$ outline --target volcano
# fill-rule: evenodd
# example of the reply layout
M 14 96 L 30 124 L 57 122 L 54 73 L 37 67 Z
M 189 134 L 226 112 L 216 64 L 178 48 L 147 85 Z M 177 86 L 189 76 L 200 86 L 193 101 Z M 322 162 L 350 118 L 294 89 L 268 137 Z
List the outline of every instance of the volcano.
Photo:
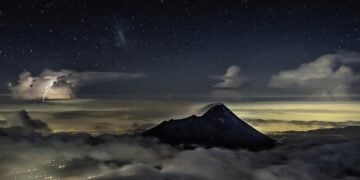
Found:
M 207 147 L 223 147 L 231 149 L 242 148 L 250 150 L 259 150 L 268 149 L 275 146 L 276 141 L 269 137 L 261 133 L 239 118 L 223 104 L 214 104 L 201 116 L 195 116 L 195 115 L 182 119 L 166 121 L 144 132 L 143 136 L 157 137 L 161 141 L 173 145 L 177 145 L 181 144 L 190 145 L 201 145 Z

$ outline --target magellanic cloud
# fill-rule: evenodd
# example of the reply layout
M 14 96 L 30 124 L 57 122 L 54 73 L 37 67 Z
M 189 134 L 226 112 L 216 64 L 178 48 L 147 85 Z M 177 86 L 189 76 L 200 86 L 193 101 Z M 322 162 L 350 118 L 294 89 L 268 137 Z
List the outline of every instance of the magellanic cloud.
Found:
M 302 64 L 296 69 L 284 70 L 272 76 L 269 85 L 270 87 L 277 88 L 294 89 L 307 91 L 314 95 L 332 98 L 332 99 L 338 96 L 346 96 L 350 94 L 352 90 L 354 83 L 359 80 L 360 76 L 351 66 L 350 64 L 360 62 L 360 56 L 358 53 L 344 52 L 332 54 L 327 54 L 320 57 L 311 62 Z
M 29 71 L 24 72 L 19 75 L 19 79 L 17 84 L 9 87 L 11 91 L 14 98 L 25 99 L 69 99 L 75 96 L 75 92 L 78 87 L 88 84 L 107 81 L 125 80 L 130 79 L 135 79 L 142 78 L 146 76 L 144 73 L 135 73 L 113 72 L 94 72 L 90 71 L 86 72 L 78 72 L 70 70 L 63 70 L 55 71 L 50 69 L 46 69 L 37 76 L 33 76 Z

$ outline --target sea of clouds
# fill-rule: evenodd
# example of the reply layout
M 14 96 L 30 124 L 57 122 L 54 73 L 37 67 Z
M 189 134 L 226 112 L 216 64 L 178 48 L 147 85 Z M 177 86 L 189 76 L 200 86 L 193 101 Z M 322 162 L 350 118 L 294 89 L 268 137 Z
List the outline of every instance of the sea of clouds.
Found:
M 184 149 L 163 144 L 155 139 L 138 136 L 104 134 L 97 136 L 86 134 L 52 133 L 45 123 L 39 120 L 33 120 L 24 110 L 6 118 L 0 129 L 0 179 L 40 179 L 49 178 L 60 179 L 64 178 L 73 179 L 212 179 L 217 180 L 221 179 L 232 180 L 242 179 L 247 180 L 283 180 L 348 179 L 360 179 L 360 137 L 359 133 L 360 127 L 355 126 L 343 128 L 326 129 L 304 132 L 290 132 L 271 135 L 281 143 L 276 148 L 258 152 L 253 152 L 242 149 L 234 150 L 219 148 L 206 149 L 201 147 L 194 149 Z

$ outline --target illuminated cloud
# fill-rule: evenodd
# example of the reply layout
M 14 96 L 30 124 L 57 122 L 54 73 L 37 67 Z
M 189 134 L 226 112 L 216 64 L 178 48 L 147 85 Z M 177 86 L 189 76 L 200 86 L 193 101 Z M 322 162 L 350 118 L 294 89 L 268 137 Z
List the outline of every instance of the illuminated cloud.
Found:
M 214 85 L 213 86 L 213 91 L 212 89 L 211 95 L 216 98 L 229 98 L 241 96 L 238 90 L 239 86 L 240 87 L 246 82 L 248 81 L 248 78 L 240 74 L 241 70 L 240 66 L 233 65 L 228 68 L 227 69 L 225 74 L 220 76 L 212 76 L 209 78 L 219 80 L 221 81 L 219 82 Z
M 217 83 L 212 87 L 219 88 L 237 88 L 241 86 L 246 80 L 247 78 L 241 76 L 240 74 L 241 68 L 235 65 L 232 65 L 227 69 L 225 74 L 221 76 L 214 76 L 210 78 L 220 80 L 222 81 Z
M 345 96 L 350 94 L 352 89 L 352 85 L 357 81 L 358 81 L 360 76 L 351 68 L 350 63 L 360 63 L 360 56 L 358 53 L 340 52 L 342 53 L 331 54 L 327 54 L 320 57 L 311 62 L 302 64 L 299 68 L 294 69 L 281 71 L 277 74 L 273 75 L 270 81 L 269 86 L 275 88 L 280 88 L 302 90 L 308 91 L 315 95 L 332 98 L 334 98 L 337 96 Z
M 145 74 L 141 73 L 134 73 L 112 72 L 78 72 L 70 70 L 61 70 L 57 71 L 46 69 L 38 76 L 34 76 L 29 72 L 22 72 L 19 76 L 18 84 L 9 86 L 10 89 L 14 98 L 25 99 L 65 99 L 69 99 L 75 96 L 75 92 L 78 87 L 83 85 L 100 82 L 109 81 L 123 80 L 128 79 L 136 79 L 145 77 Z

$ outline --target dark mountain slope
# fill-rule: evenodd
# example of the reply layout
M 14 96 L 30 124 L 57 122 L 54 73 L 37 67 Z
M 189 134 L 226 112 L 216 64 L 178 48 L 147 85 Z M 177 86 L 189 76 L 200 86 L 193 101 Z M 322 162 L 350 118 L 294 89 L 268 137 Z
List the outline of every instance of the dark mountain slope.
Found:
M 251 150 L 260 150 L 273 147 L 276 143 L 273 139 L 261 133 L 239 118 L 225 106 L 222 104 L 215 104 L 205 113 L 201 116 L 191 116 L 183 119 L 166 121 L 163 122 L 157 126 L 148 130 L 143 133 L 144 136 L 150 136 L 159 138 L 163 142 L 174 145 L 181 144 L 197 144 L 209 147 L 218 146 L 224 147 L 232 149 L 237 148 L 243 148 Z

